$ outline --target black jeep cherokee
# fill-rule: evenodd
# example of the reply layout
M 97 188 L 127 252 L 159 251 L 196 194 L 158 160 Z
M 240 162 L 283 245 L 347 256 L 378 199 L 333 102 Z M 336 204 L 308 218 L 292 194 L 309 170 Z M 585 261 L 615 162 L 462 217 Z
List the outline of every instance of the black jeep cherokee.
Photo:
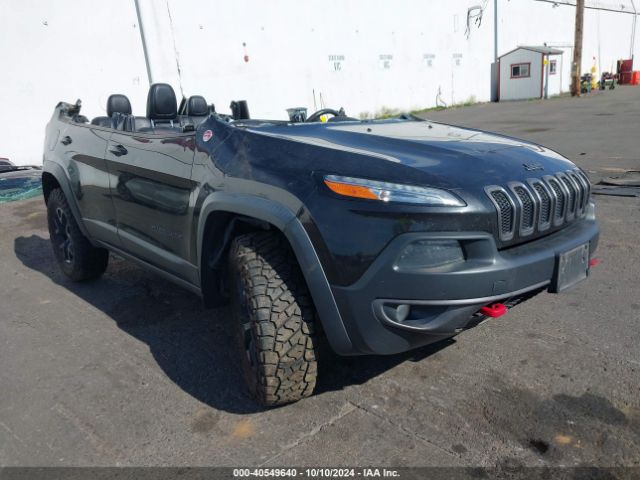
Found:
M 250 120 L 243 102 L 235 103 L 233 117 L 212 112 L 202 97 L 192 97 L 178 110 L 175 95 L 169 84 L 154 84 L 149 91 L 146 117 L 133 116 L 126 96 L 111 95 L 105 116 L 89 120 L 80 114 L 80 104 L 59 103 L 48 126 L 44 150 L 43 184 L 53 250 L 64 273 L 78 281 L 96 278 L 105 271 L 110 251 L 134 261 L 202 296 L 206 305 L 215 306 L 230 301 L 246 379 L 252 393 L 262 404 L 273 405 L 295 401 L 312 393 L 316 381 L 318 340 L 321 334 L 339 355 L 394 354 L 450 337 L 545 290 L 557 293 L 587 277 L 599 235 L 587 176 L 569 160 L 544 147 L 508 137 L 407 117 L 376 121 L 362 121 L 347 117 L 344 112 L 325 109 L 306 118 L 298 112 L 290 122 Z

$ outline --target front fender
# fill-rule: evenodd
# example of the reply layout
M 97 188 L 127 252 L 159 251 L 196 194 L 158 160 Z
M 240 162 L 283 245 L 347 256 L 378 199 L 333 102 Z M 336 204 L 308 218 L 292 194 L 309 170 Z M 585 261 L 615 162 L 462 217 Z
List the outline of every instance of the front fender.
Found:
M 269 223 L 282 232 L 289 242 L 293 250 L 305 279 L 321 321 L 324 330 L 331 346 L 337 354 L 346 355 L 355 353 L 352 343 L 348 335 L 332 292 L 311 240 L 295 212 L 286 206 L 268 199 L 248 194 L 222 192 L 218 191 L 210 194 L 203 203 L 198 228 L 198 242 L 197 247 L 198 265 L 201 265 L 204 231 L 208 216 L 214 212 L 228 212 L 253 218 Z

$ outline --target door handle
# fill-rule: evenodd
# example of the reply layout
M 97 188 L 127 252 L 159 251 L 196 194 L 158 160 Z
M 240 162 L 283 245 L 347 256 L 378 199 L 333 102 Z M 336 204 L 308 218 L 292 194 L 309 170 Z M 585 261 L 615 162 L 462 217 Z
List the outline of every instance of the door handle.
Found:
M 128 154 L 128 150 L 122 145 L 116 145 L 109 148 L 109 151 L 117 157 Z
M 70 136 L 66 136 L 62 138 L 60 142 L 64 145 L 68 145 L 72 143 L 72 140 Z

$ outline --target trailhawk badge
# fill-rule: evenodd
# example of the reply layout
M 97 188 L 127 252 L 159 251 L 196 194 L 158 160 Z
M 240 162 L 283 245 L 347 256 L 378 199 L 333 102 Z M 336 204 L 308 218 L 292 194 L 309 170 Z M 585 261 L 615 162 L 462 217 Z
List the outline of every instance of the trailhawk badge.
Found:
M 208 142 L 213 136 L 213 134 L 212 130 L 207 130 L 203 133 L 203 137 L 202 138 L 204 142 Z

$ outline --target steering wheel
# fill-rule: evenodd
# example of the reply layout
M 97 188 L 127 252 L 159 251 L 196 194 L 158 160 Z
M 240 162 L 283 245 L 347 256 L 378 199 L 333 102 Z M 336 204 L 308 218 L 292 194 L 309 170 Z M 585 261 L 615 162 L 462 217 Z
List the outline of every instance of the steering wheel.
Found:
M 330 114 L 334 116 L 335 117 L 343 115 L 341 112 L 333 109 L 328 108 L 324 108 L 324 109 L 319 110 L 310 115 L 307 119 L 306 122 L 315 122 L 319 121 L 321 116 L 326 114 Z

